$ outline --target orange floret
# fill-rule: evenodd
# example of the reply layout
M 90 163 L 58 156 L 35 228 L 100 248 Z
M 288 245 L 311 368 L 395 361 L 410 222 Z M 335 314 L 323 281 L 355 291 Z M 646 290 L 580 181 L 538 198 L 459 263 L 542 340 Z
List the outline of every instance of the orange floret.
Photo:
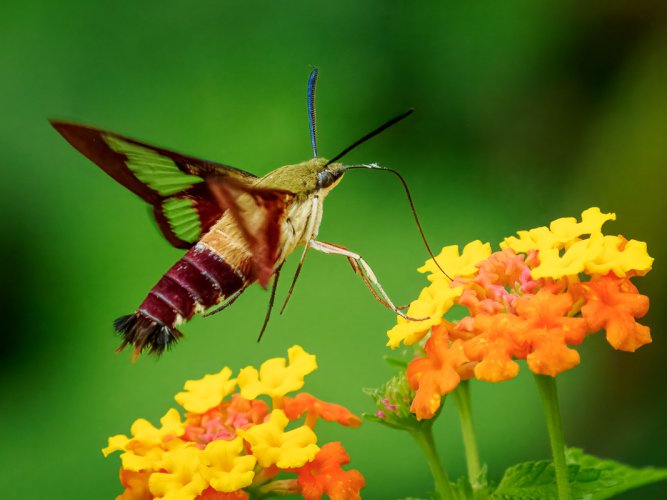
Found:
M 240 490 L 233 492 L 220 492 L 210 487 L 209 487 L 200 494 L 195 500 L 246 500 L 250 497 L 248 495 L 244 490 Z
M 587 332 L 587 325 L 585 320 L 581 318 L 567 317 L 573 306 L 573 299 L 570 293 L 555 294 L 543 288 L 533 297 L 519 299 L 516 307 L 517 313 L 523 320 L 522 329 L 524 329 L 532 347 L 532 352 L 526 357 L 530 370 L 537 374 L 554 376 L 577 365 L 580 360 L 579 353 L 566 345 L 577 345 L 583 341 Z
M 295 420 L 301 417 L 305 412 L 307 415 L 306 420 L 306 424 L 313 427 L 317 418 L 322 418 L 327 421 L 335 421 L 345 426 L 354 427 L 361 425 L 361 419 L 341 405 L 325 402 L 305 392 L 301 392 L 294 398 L 285 397 L 283 409 L 289 420 Z
M 469 361 L 463 350 L 463 341 L 455 340 L 451 345 L 447 330 L 444 325 L 439 325 L 433 328 L 431 335 L 425 346 L 426 357 L 417 359 L 411 362 L 407 369 L 407 379 L 410 387 L 417 392 L 410 408 L 416 415 L 418 419 L 432 418 L 440 406 L 441 396 L 450 392 L 457 386 L 461 379 L 458 370 Z
M 652 341 L 649 328 L 636 322 L 634 318 L 642 318 L 649 309 L 649 298 L 638 293 L 637 288 L 626 278 L 616 278 L 612 273 L 604 277 L 582 284 L 587 302 L 582 308 L 582 313 L 592 332 L 604 328 L 606 331 L 606 337 L 609 344 L 616 349 L 631 352 Z
M 519 366 L 511 357 L 526 358 L 530 345 L 526 336 L 521 320 L 513 314 L 503 313 L 494 315 L 482 314 L 474 317 L 474 329 L 480 333 L 466 342 L 464 346 L 464 352 L 471 361 L 481 361 L 474 368 L 475 377 L 480 380 L 495 382 L 511 379 L 518 374 Z
M 297 484 L 301 488 L 301 493 L 306 500 L 320 500 L 325 493 L 333 500 L 355 500 L 361 498 L 360 491 L 365 485 L 365 480 L 359 471 L 355 470 L 344 471 L 342 465 L 349 463 L 349 457 L 342 446 L 340 442 L 331 442 L 323 446 L 312 461 L 297 469 L 291 470 L 298 474 Z

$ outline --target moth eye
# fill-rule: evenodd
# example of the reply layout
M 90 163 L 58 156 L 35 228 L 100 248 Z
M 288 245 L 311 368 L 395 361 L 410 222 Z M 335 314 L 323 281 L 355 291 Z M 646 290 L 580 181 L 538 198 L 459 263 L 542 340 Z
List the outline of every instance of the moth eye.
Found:
M 317 188 L 326 188 L 330 186 L 338 180 L 342 175 L 343 171 L 333 171 L 326 169 L 318 173 L 317 180 Z

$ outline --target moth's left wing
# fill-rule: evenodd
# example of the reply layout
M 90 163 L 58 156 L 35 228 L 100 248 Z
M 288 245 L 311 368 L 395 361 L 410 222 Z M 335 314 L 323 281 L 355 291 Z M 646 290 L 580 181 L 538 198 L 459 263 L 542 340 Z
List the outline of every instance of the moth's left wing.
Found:
M 294 193 L 285 190 L 273 189 L 244 185 L 231 181 L 210 179 L 208 185 L 216 197 L 220 206 L 229 211 L 237 222 L 243 236 L 248 244 L 252 257 L 253 275 L 262 286 L 267 286 L 270 278 L 274 273 L 275 267 L 279 257 L 280 250 L 282 223 L 288 208 L 295 198 Z
M 116 133 L 82 125 L 59 121 L 50 121 L 55 129 L 73 146 L 118 182 L 152 205 L 155 218 L 166 239 L 177 248 L 190 248 L 221 216 L 225 209 L 210 188 L 210 182 L 221 185 L 232 183 L 238 191 L 252 186 L 257 177 L 250 173 L 225 165 L 192 157 L 143 143 Z

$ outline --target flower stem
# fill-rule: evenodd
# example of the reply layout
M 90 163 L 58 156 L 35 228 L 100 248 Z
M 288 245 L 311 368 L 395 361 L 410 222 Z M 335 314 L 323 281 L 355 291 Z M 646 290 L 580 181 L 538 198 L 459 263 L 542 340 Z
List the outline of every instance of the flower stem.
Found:
M 429 424 L 423 425 L 411 433 L 421 448 L 425 455 L 433 477 L 438 498 L 442 500 L 453 500 L 455 497 L 447 473 L 440 460 L 436 450 L 432 432 L 432 426 L 429 421 Z
M 472 420 L 472 413 L 469 381 L 466 380 L 461 382 L 453 394 L 457 408 L 460 422 L 462 435 L 466 458 L 467 469 L 469 481 L 474 491 L 482 488 L 478 481 L 481 468 L 477 443 Z
M 558 401 L 556 382 L 554 377 L 541 375 L 535 375 L 536 380 L 545 411 L 549 436 L 556 476 L 558 495 L 559 500 L 571 500 L 571 493 L 568 478 L 568 472 L 565 454 L 565 447 L 562 424 Z

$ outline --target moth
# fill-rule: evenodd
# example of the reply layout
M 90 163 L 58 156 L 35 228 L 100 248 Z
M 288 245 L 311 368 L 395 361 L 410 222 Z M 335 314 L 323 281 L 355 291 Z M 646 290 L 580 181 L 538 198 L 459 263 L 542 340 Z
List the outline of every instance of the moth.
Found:
M 273 276 L 269 307 L 260 335 L 264 332 L 269 319 L 282 266 L 287 256 L 300 246 L 304 248 L 283 308 L 291 295 L 308 249 L 346 257 L 377 300 L 402 316 L 407 317 L 387 296 L 368 264 L 358 254 L 341 246 L 317 240 L 325 198 L 349 169 L 358 168 L 387 170 L 398 175 L 404 185 L 419 229 L 425 242 L 407 186 L 398 172 L 374 164 L 346 166 L 338 161 L 352 149 L 409 115 L 410 110 L 390 120 L 357 141 L 330 160 L 317 156 L 315 95 L 318 73 L 315 68 L 310 75 L 307 88 L 307 107 L 313 159 L 278 168 L 261 177 L 230 166 L 189 156 L 141 142 L 113 132 L 63 121 L 50 120 L 53 127 L 73 146 L 115 180 L 150 204 L 159 228 L 170 244 L 188 251 L 160 279 L 134 313 L 120 317 L 114 323 L 115 330 L 122 336 L 121 350 L 129 344 L 134 348 L 135 358 L 143 351 L 158 355 L 183 336 L 177 327 L 194 316 L 218 305 L 209 315 L 230 306 L 254 281 L 267 288 Z

